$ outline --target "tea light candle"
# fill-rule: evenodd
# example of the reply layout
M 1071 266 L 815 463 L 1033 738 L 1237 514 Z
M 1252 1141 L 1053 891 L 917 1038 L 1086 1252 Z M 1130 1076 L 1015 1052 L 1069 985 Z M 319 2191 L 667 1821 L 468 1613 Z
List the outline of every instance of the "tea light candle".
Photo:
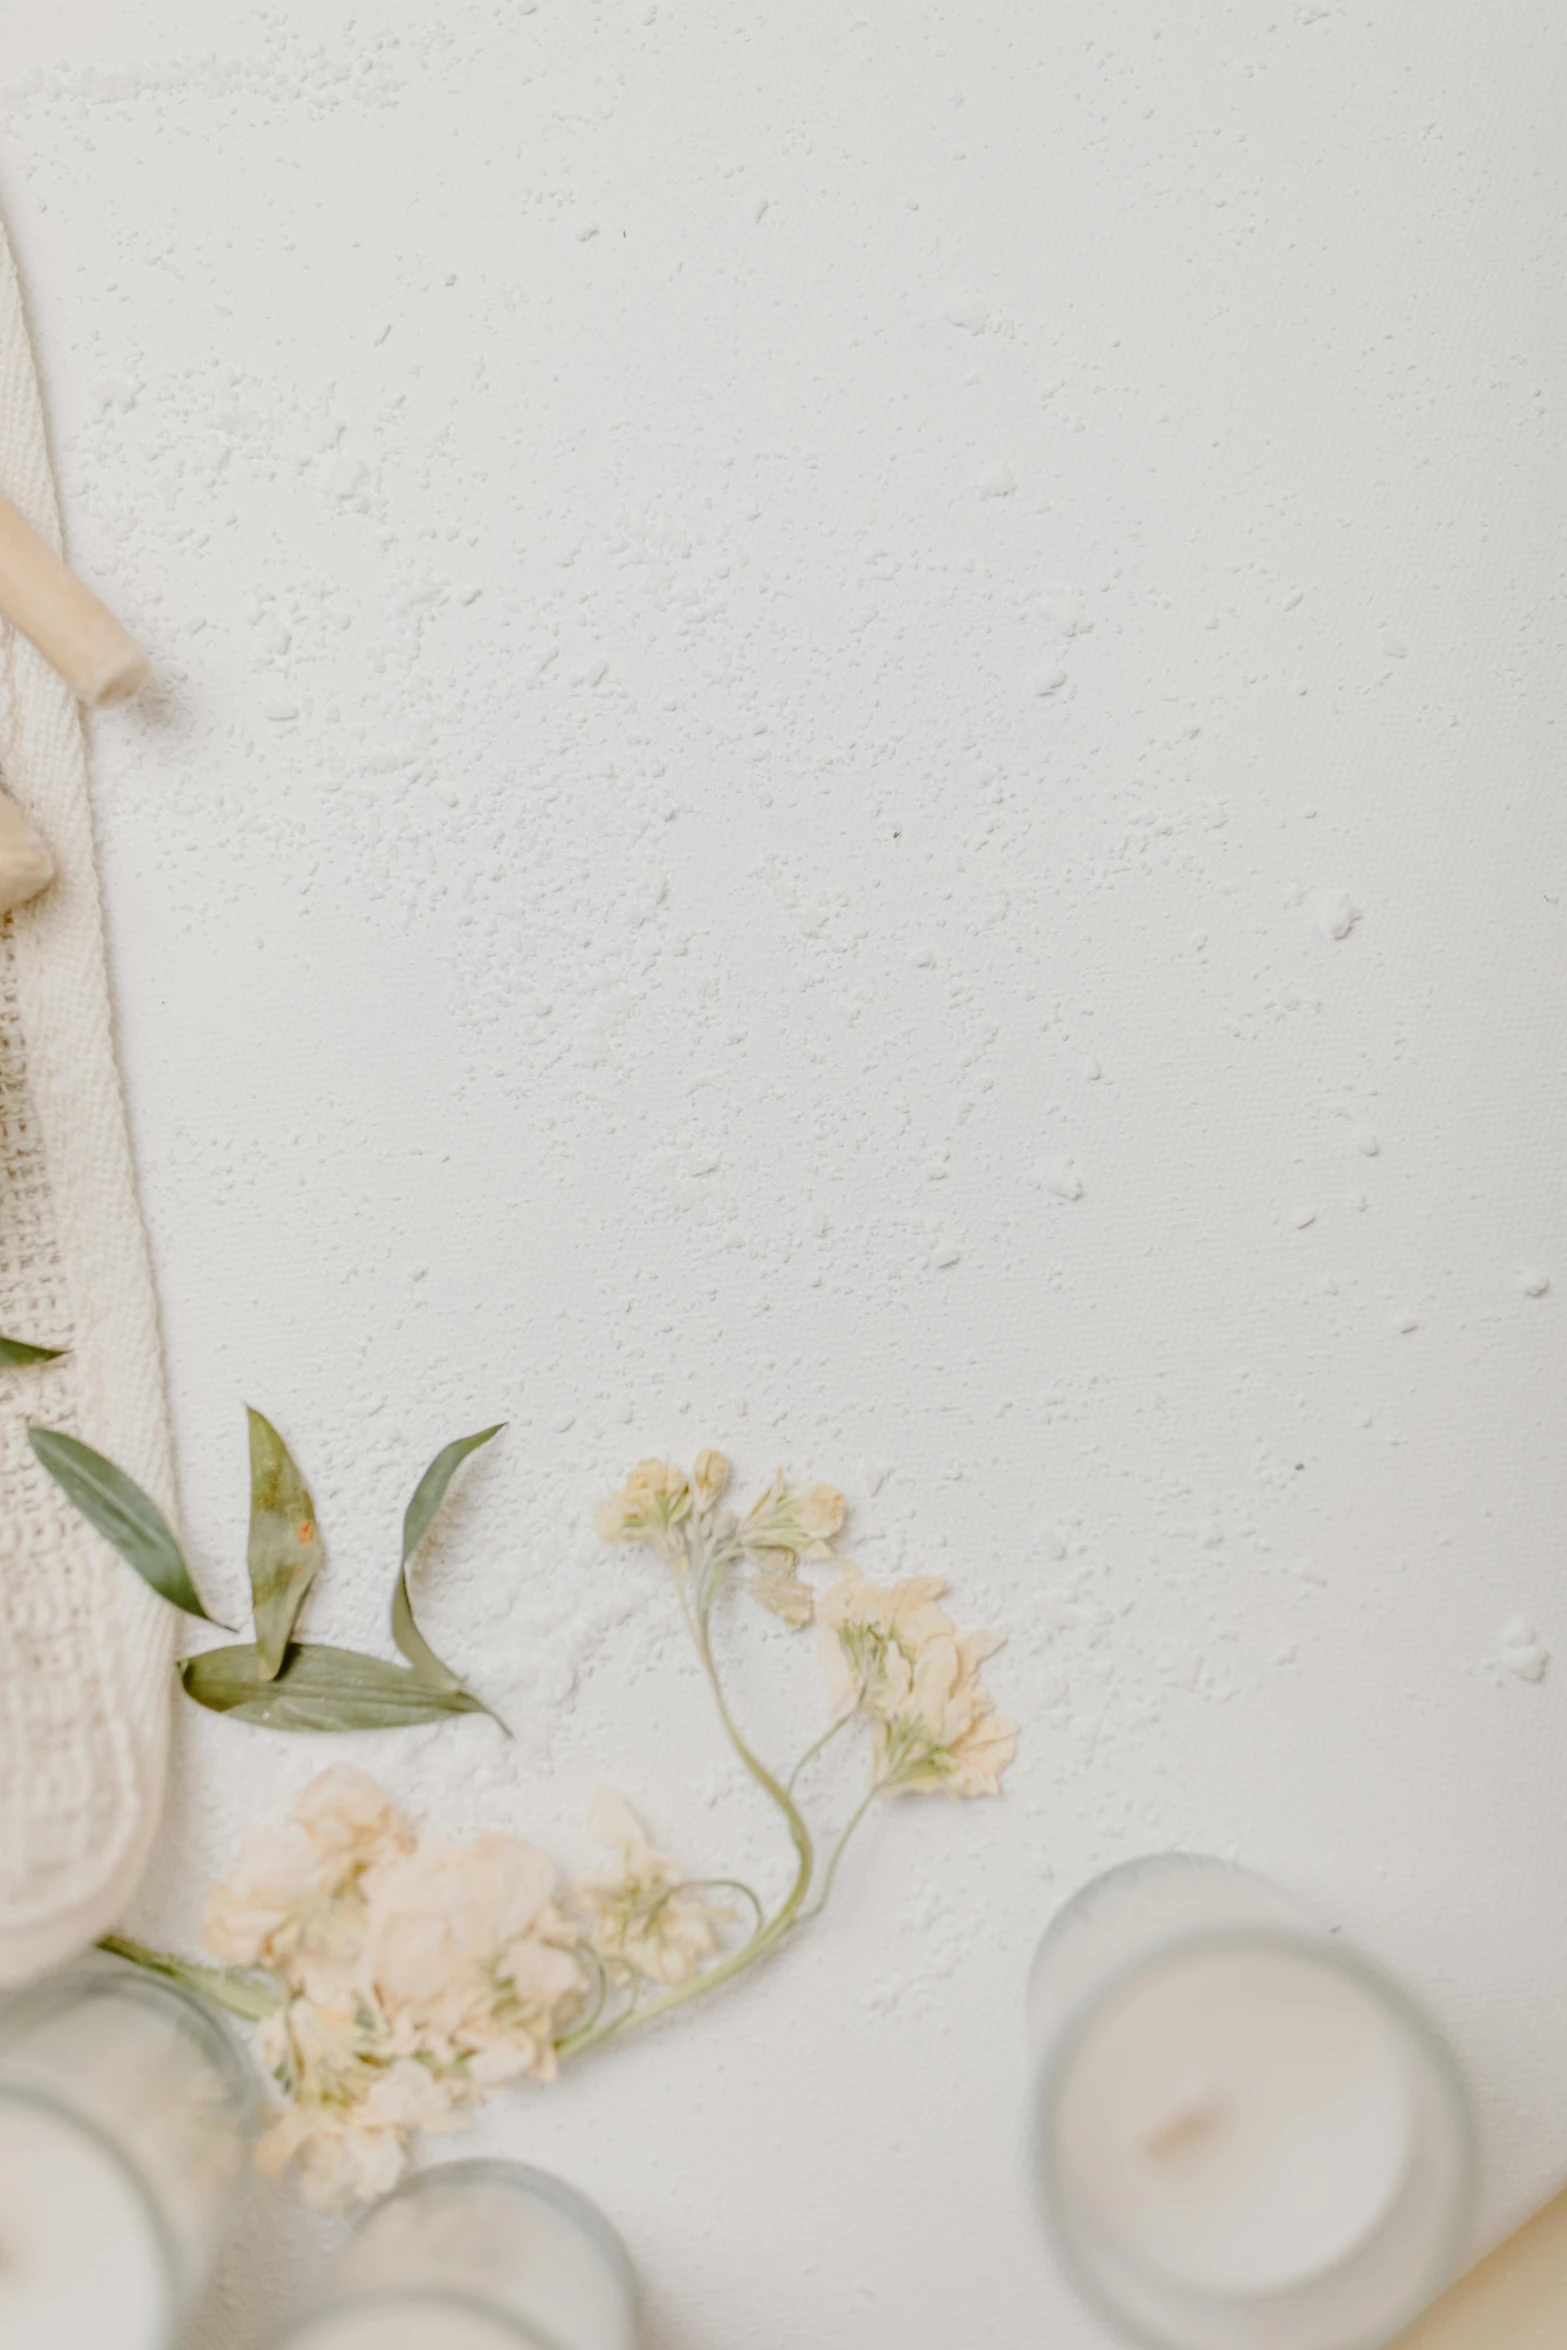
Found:
M 519 2350 L 519 2345 L 547 2345 L 549 2350 L 633 2350 L 636 2329 L 634 2279 L 625 2251 L 603 2215 L 573 2188 L 550 2174 L 506 2162 L 472 2161 L 447 2164 L 417 2175 L 371 2211 L 339 2259 L 321 2304 L 288 2334 L 285 2350 Z
M 322 2316 L 289 2337 L 289 2350 L 519 2350 L 520 2337 L 514 2328 L 488 2315 L 457 2309 L 449 2301 L 425 2305 L 366 2307 Z
M 79 1970 L 44 1982 L 0 2008 L 0 2343 L 17 2350 L 167 2350 L 205 2274 L 244 2168 L 255 2095 L 248 2063 L 218 2018 L 170 1984 L 108 1967 Z
M 1089 2224 L 1127 2256 L 1187 2286 L 1230 2296 L 1283 2292 L 1339 2262 L 1384 2219 L 1409 2169 L 1415 2102 L 1403 2052 L 1375 2001 L 1313 1959 L 1280 1951 L 1221 1951 L 1181 1957 L 1145 1974 L 1107 2001 L 1063 2076 L 1057 2125 L 1063 2181 Z
M 0 2338 L 10 2350 L 101 2350 L 110 2343 L 128 2350 L 159 2350 L 174 2334 L 174 2308 L 165 2260 L 144 2199 L 116 2158 L 93 2145 L 75 2125 L 43 2109 L 0 2098 Z
M 1042 1943 L 1029 1998 L 1041 2073 L 1039 2152 L 1050 2225 L 1079 2281 L 1125 2323 L 1175 2350 L 1333 2350 L 1380 2341 L 1437 2289 L 1460 2246 L 1470 2184 L 1469 2136 L 1462 2092 L 1435 2035 L 1388 1983 L 1340 1948 L 1271 1886 L 1225 1865 L 1173 1857 L 1110 1873 L 1072 1902 Z

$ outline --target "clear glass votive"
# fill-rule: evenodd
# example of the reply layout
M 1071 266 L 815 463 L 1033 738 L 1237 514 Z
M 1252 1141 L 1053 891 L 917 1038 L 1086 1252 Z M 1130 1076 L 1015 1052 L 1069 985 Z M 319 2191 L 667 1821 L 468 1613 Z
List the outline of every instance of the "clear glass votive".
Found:
M 245 2173 L 257 2102 L 253 2068 L 223 2022 L 195 1998 L 157 1978 L 106 1964 L 74 1968 L 40 1983 L 0 2004 L 0 2341 L 6 2350 L 169 2350 L 206 2275 Z
M 503 2161 L 471 2160 L 440 2165 L 416 2175 L 370 2210 L 339 2257 L 320 2303 L 295 2324 L 277 2350 L 520 2350 L 634 2350 L 637 2295 L 632 2267 L 618 2236 L 597 2207 L 567 2183 L 543 2171 Z
M 1036 2072 L 1034 2161 L 1048 2227 L 1075 2284 L 1125 2333 L 1160 2350 L 1375 2350 L 1422 2309 L 1463 2262 L 1475 2188 L 1473 2131 L 1464 2083 L 1441 2038 L 1401 1991 L 1267 1881 L 1219 1860 L 1170 1854 L 1128 1864 L 1097 1878 L 1066 1903 L 1043 1936 L 1030 1975 L 1027 2012 Z

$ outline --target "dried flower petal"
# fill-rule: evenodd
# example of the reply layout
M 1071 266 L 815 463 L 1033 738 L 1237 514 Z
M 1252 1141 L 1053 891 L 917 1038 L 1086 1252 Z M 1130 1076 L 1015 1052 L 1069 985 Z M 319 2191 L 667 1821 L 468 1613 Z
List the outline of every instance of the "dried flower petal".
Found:
M 858 1709 L 875 1728 L 874 1782 L 890 1790 L 939 1789 L 957 1797 L 999 1793 L 1001 1775 L 1016 1753 L 1017 1724 L 995 1714 L 994 1701 L 978 1682 L 979 1667 L 1002 1643 L 989 1632 L 959 1633 L 937 1603 L 946 1587 L 939 1578 L 915 1578 L 887 1587 L 871 1585 L 852 1568 L 816 1602 L 817 1621 L 823 1626 L 822 1659 L 831 1693 L 840 1710 Z
M 671 1547 L 674 1529 L 688 1516 L 691 1506 L 691 1487 L 684 1471 L 656 1459 L 646 1459 L 633 1469 L 623 1490 L 601 1503 L 595 1511 L 595 1526 L 603 1539 L 614 1542 L 650 1541 L 663 1550 Z
M 344 1855 L 361 1864 L 390 1856 L 391 1852 L 410 1849 L 415 1841 L 412 1826 L 369 1775 L 347 1765 L 337 1765 L 316 1777 L 297 1798 L 290 1817 L 322 1854 Z
M 691 1482 L 697 1509 L 705 1514 L 711 1509 L 727 1487 L 730 1474 L 730 1465 L 725 1455 L 709 1447 L 698 1454 L 693 1467 Z
M 766 1551 L 783 1551 L 796 1558 L 825 1558 L 831 1556 L 830 1541 L 842 1526 L 845 1513 L 844 1496 L 834 1488 L 821 1483 L 806 1489 L 788 1487 L 781 1471 L 739 1527 L 739 1538 L 752 1555 Z
M 813 1591 L 799 1576 L 793 1555 L 786 1551 L 759 1553 L 748 1587 L 753 1597 L 793 1629 L 801 1629 L 812 1623 L 815 1605 Z
M 555 2042 L 582 2011 L 589 1983 L 576 1932 L 555 1901 L 556 1873 L 546 1855 L 512 1837 L 487 1833 L 465 1846 L 416 1842 L 406 1821 L 363 1773 L 336 1769 L 314 1782 L 295 1807 L 293 1836 L 252 1837 L 231 1882 L 216 1888 L 209 1904 L 207 1945 L 219 1956 L 269 1966 L 289 1995 L 287 2007 L 262 2027 L 263 2054 L 288 2102 L 265 2136 L 260 2159 L 273 2168 L 297 2159 L 309 2199 L 329 2206 L 383 2191 L 399 2174 L 415 2131 L 458 2126 L 463 2110 L 522 2073 L 549 2080 L 556 2070 Z
M 674 1862 L 650 1842 L 630 1806 L 611 1789 L 599 1789 L 588 1817 L 591 1834 L 618 1854 L 617 1868 L 581 1880 L 575 1892 L 588 1921 L 594 1949 L 608 1962 L 612 1976 L 638 1976 L 670 1987 L 690 1980 L 718 1947 L 720 1926 L 731 1921 L 733 1912 L 709 1900 L 703 1890 L 686 1882 Z

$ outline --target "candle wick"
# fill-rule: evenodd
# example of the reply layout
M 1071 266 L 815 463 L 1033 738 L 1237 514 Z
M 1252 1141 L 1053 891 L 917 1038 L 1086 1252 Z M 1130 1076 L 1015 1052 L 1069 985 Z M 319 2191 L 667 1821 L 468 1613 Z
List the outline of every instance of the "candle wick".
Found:
M 1168 2111 L 1143 2137 L 1143 2152 L 1152 2160 L 1164 2160 L 1184 2154 L 1211 2134 L 1222 2124 L 1227 2112 L 1226 2101 L 1211 2087 L 1204 2084 L 1189 2089 L 1177 2097 Z

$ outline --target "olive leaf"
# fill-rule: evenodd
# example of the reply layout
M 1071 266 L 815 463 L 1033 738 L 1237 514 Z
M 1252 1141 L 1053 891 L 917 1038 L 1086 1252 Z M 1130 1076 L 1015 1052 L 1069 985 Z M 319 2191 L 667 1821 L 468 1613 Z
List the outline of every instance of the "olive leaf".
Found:
M 16 1367 L 60 1359 L 68 1350 L 40 1346 L 16 1338 L 0 1336 L 0 1368 Z
M 459 1677 L 429 1647 L 414 1620 L 406 1570 L 436 1515 L 460 1463 L 500 1432 L 502 1423 L 449 1443 L 432 1461 L 417 1486 L 405 1512 L 401 1562 L 392 1602 L 392 1633 L 398 1649 L 422 1678 L 435 1688 L 456 1692 L 462 1685 Z
M 247 1406 L 251 1476 L 251 1510 L 248 1551 L 258 1667 L 264 1681 L 277 1677 L 302 1604 L 322 1563 L 322 1549 L 313 1501 L 285 1443 L 269 1420 Z
M 160 1509 L 129 1477 L 100 1453 L 63 1432 L 30 1425 L 28 1433 L 33 1452 L 79 1512 L 108 1540 L 162 1598 L 186 1613 L 209 1621 L 177 1539 Z
M 456 1714 L 488 1711 L 479 1700 L 458 1689 L 436 1689 L 414 1671 L 360 1653 L 317 1644 L 289 1646 L 276 1672 L 265 1671 L 256 1646 L 249 1644 L 206 1651 L 183 1662 L 179 1670 L 186 1693 L 207 1709 L 279 1731 L 335 1732 L 408 1726 Z

